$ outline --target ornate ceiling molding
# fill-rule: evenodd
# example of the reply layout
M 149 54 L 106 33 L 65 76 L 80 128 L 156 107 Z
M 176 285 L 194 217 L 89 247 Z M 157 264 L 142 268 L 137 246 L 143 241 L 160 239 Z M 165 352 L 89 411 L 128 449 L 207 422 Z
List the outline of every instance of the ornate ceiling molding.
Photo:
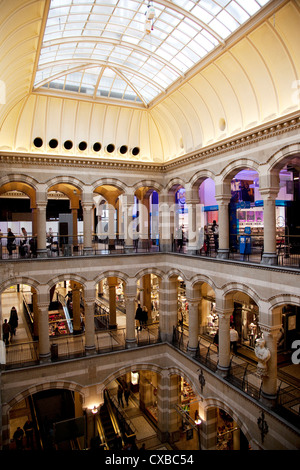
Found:
M 12 152 L 0 152 L 0 164 L 18 164 L 55 166 L 80 167 L 95 169 L 109 169 L 146 172 L 148 171 L 161 173 L 194 163 L 199 163 L 208 158 L 228 152 L 233 150 L 237 151 L 246 146 L 284 134 L 300 128 L 300 112 L 287 119 L 269 123 L 267 127 L 260 126 L 259 128 L 253 129 L 248 133 L 244 133 L 233 138 L 228 138 L 214 144 L 164 163 L 140 162 L 115 160 L 92 157 L 86 157 L 55 155 L 47 155 Z

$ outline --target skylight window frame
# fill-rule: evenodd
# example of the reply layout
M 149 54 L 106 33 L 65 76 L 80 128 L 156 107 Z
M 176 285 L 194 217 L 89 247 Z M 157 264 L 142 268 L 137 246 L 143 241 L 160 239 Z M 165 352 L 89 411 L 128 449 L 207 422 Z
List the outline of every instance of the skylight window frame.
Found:
M 223 44 L 245 22 L 251 18 L 244 0 L 225 1 L 221 0 L 154 0 L 156 16 L 153 22 L 153 31 L 147 35 L 144 29 L 145 16 L 147 5 L 140 0 L 64 0 L 60 2 L 51 0 L 41 51 L 41 60 L 37 68 L 37 77 L 40 82 L 35 82 L 34 89 L 47 82 L 46 72 L 49 71 L 48 83 L 62 78 L 61 65 L 63 59 L 66 63 L 65 81 L 67 82 L 71 70 L 80 70 L 80 59 L 82 63 L 81 76 L 81 81 L 87 69 L 93 67 L 108 68 L 115 71 L 116 84 L 122 77 L 126 82 L 126 87 L 130 87 L 129 71 L 140 74 L 143 79 L 148 75 L 148 80 L 154 80 L 160 76 L 159 86 L 154 86 L 159 94 L 163 83 L 165 92 L 179 79 L 217 47 Z M 143 87 L 137 79 L 137 86 L 141 88 L 132 87 L 126 94 L 136 93 L 137 98 L 148 105 L 149 101 L 141 96 Z M 252 0 L 254 15 L 271 0 Z M 153 74 L 149 72 L 147 55 L 155 58 Z M 52 43 L 62 43 L 66 40 L 65 47 L 58 47 L 52 50 L 47 48 Z M 73 54 L 67 52 L 67 45 L 71 47 L 73 36 L 77 38 L 73 43 Z M 99 76 L 95 83 L 94 96 L 98 95 L 97 84 L 102 82 Z M 95 44 L 86 42 L 86 39 L 95 37 Z M 231 17 L 230 28 L 223 24 Z M 144 54 L 138 54 L 138 58 L 133 55 L 144 48 Z M 113 46 L 111 50 L 106 44 L 111 39 Z M 206 16 L 201 18 L 200 11 L 206 12 Z M 102 38 L 105 42 L 98 43 L 97 38 Z M 164 58 L 165 53 L 165 65 L 159 60 Z M 126 50 L 132 44 L 132 52 Z M 121 45 L 119 50 L 116 41 Z M 82 82 L 78 82 L 79 88 Z M 104 50 L 102 55 L 102 45 Z

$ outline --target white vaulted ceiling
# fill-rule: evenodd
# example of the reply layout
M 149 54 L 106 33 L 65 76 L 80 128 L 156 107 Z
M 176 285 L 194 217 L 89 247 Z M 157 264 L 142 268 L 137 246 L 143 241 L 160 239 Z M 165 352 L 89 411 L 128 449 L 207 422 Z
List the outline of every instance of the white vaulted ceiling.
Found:
M 163 162 L 284 116 L 299 110 L 300 58 L 300 4 L 299 0 L 262 2 L 254 1 L 199 0 L 153 1 L 156 12 L 152 31 L 147 34 L 143 29 L 143 22 L 148 3 L 137 0 L 56 0 L 52 2 L 35 0 L 1 0 L 0 5 L 0 150 L 26 153 L 84 155 L 105 158 Z M 69 139 L 74 143 L 72 150 L 66 150 L 62 144 Z M 57 149 L 49 148 L 48 143 L 51 139 L 58 139 Z M 105 149 L 112 142 L 116 150 L 108 156 Z M 121 156 L 117 150 L 123 145 L 128 146 L 128 152 Z M 96 154 L 92 146 L 99 141 L 103 148 Z M 38 148 L 32 143 L 37 136 L 42 139 L 42 145 Z M 84 140 L 87 144 L 86 151 L 78 150 L 78 144 Z M 132 156 L 129 150 L 135 147 L 141 149 L 137 156 Z M 256 14 L 250 19 L 250 6 Z M 204 48 L 209 38 L 212 44 Z

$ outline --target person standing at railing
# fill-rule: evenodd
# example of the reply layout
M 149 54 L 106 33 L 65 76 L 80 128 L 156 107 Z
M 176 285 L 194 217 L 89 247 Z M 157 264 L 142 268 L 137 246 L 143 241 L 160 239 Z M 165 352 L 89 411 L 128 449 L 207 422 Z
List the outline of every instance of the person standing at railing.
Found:
M 25 228 L 23 227 L 21 228 L 20 243 L 19 252 L 21 257 L 23 257 L 28 253 L 27 238 L 27 232 Z
M 11 255 L 12 257 L 12 251 L 16 249 L 15 240 L 15 236 L 11 229 L 12 228 L 8 228 L 7 237 L 7 249 L 10 257 Z
M 8 324 L 7 319 L 5 319 L 3 324 L 2 327 L 3 336 L 3 340 L 6 346 L 7 345 L 9 344 L 9 337 L 11 332 L 11 328 L 9 322 Z
M 232 327 L 231 325 L 230 330 L 230 344 L 234 354 L 238 353 L 237 352 L 237 346 L 239 337 L 238 333 L 233 325 Z

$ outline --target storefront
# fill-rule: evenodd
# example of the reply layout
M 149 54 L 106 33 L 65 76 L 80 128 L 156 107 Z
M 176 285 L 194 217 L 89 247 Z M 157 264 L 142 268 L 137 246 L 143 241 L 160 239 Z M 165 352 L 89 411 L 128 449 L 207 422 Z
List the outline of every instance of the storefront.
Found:
M 186 297 L 186 286 L 182 278 L 179 275 L 178 279 L 177 300 L 177 313 L 178 323 L 180 326 L 188 328 L 189 322 L 189 306 Z
M 239 337 L 238 343 L 243 346 L 254 349 L 256 340 L 261 334 L 258 322 L 259 322 L 259 313 L 257 305 L 253 302 L 251 300 L 248 296 L 242 294 L 234 301 L 234 307 L 233 312 L 230 318 L 230 325 L 235 327 L 238 333 Z M 239 297 L 245 297 L 242 302 L 238 301 Z

